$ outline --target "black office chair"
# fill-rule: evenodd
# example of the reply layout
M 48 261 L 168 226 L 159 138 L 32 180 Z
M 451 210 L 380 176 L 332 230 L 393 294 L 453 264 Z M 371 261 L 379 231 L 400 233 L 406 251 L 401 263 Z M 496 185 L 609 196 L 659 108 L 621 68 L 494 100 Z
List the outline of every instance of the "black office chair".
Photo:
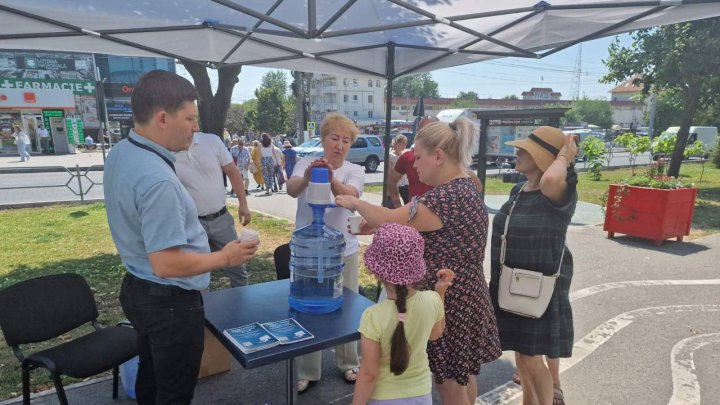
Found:
M 276 272 L 276 276 L 278 280 L 288 279 L 290 276 L 290 270 L 289 266 L 291 253 L 289 243 L 278 246 L 274 251 L 274 261 Z
M 45 368 L 51 373 L 60 403 L 68 404 L 61 380 L 62 375 L 78 378 L 86 378 L 113 368 L 113 399 L 118 397 L 118 366 L 137 355 L 135 329 L 120 326 L 102 327 L 97 323 L 98 311 L 92 292 L 84 278 L 76 274 L 57 274 L 24 281 L 0 290 L 0 327 L 7 343 L 22 364 L 23 404 L 30 404 L 30 371 L 40 367 Z M 25 356 L 19 345 L 40 342 L 57 337 L 88 322 L 94 326 L 94 331 L 71 341 Z

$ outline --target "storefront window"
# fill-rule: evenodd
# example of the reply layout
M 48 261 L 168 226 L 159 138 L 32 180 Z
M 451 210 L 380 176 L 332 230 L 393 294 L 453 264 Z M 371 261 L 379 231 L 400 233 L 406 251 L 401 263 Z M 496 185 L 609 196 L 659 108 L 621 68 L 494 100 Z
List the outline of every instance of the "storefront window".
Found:
M 166 59 L 142 57 L 124 57 L 108 55 L 96 55 L 96 62 L 100 70 L 101 77 L 106 78 L 111 82 L 118 83 L 136 83 L 144 73 L 157 69 L 175 72 L 174 60 Z

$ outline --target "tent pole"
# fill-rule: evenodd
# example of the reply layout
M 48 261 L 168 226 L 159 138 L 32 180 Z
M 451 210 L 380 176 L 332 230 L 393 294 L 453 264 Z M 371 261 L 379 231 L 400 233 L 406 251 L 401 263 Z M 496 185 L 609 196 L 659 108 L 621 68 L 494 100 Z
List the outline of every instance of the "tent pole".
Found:
M 385 148 L 384 155 L 383 186 L 383 194 L 382 196 L 383 206 L 388 206 L 389 202 L 386 197 L 388 194 L 388 181 L 390 168 L 389 159 L 391 136 L 390 138 L 391 125 L 392 101 L 394 73 L 395 44 L 391 42 L 387 44 L 386 76 L 387 83 L 386 88 L 386 111 L 385 124 L 384 147 Z

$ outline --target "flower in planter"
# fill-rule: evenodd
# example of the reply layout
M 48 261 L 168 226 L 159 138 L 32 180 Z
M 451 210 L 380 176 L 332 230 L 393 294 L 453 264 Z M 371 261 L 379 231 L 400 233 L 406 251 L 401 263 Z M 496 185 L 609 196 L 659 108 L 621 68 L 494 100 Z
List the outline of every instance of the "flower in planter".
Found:
M 619 180 L 616 184 L 652 188 L 659 189 L 673 189 L 694 187 L 694 183 L 686 183 L 679 179 L 672 176 L 665 175 L 665 166 L 666 162 L 663 158 L 659 158 L 657 161 L 650 164 L 645 173 L 634 175 L 630 177 Z

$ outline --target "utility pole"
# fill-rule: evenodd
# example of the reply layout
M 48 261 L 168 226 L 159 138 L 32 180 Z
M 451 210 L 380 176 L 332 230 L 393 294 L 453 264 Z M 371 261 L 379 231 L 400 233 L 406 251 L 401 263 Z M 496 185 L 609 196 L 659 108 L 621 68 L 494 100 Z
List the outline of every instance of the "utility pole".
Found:
M 651 91 L 650 98 L 650 107 L 649 116 L 648 131 L 648 135 L 650 139 L 654 138 L 654 124 L 656 112 L 656 104 L 657 98 L 655 93 Z
M 571 96 L 573 100 L 579 100 L 580 90 L 581 73 L 582 65 L 582 44 L 578 44 L 578 50 L 574 68 L 571 89 Z

